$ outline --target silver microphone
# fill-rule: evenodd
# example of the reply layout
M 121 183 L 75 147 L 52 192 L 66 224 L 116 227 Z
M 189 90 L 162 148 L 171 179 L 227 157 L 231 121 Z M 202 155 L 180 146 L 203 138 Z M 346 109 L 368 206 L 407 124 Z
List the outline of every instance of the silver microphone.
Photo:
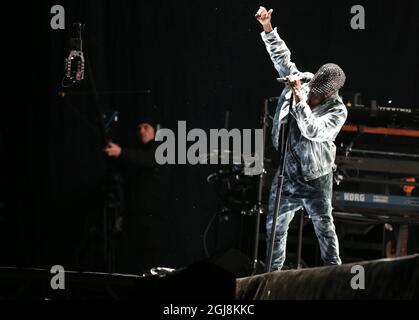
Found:
M 311 79 L 315 76 L 311 73 L 303 73 L 298 76 L 298 77 L 301 82 L 307 82 L 311 81 Z M 276 78 L 277 82 L 287 84 L 288 82 L 288 81 L 287 77 L 283 77 L 281 78 Z

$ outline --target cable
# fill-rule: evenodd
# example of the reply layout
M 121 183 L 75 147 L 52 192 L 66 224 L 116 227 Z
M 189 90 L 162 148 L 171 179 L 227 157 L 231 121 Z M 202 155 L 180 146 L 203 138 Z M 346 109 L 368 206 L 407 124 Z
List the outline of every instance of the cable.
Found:
M 209 258 L 210 256 L 207 246 L 207 239 L 209 231 L 215 219 L 218 214 L 219 213 L 215 213 L 208 224 L 205 230 L 203 237 L 203 244 L 206 257 Z

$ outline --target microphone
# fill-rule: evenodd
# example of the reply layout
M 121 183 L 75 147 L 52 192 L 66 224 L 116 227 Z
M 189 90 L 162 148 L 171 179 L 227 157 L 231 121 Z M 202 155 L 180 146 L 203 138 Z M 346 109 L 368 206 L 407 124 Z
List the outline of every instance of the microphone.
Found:
M 301 82 L 307 82 L 311 81 L 311 79 L 315 76 L 311 73 L 310 73 L 306 72 L 308 73 L 303 73 L 298 76 L 300 77 L 298 77 Z M 276 78 L 277 82 L 287 84 L 288 82 L 287 77 L 284 77 L 280 78 Z

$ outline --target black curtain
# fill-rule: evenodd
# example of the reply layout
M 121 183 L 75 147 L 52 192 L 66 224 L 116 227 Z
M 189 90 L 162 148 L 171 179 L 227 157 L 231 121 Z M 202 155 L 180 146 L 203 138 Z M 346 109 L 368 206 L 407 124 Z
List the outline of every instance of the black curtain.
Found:
M 7 243 L 10 263 L 31 266 L 58 264 L 82 267 L 81 258 L 89 240 L 85 237 L 100 221 L 103 202 L 103 184 L 109 167 L 102 153 L 103 139 L 98 122 L 96 108 L 108 113 L 119 109 L 122 119 L 114 138 L 124 146 L 133 142 L 135 118 L 150 108 L 159 112 L 163 126 L 176 129 L 177 120 L 186 120 L 189 128 L 224 128 L 226 111 L 230 112 L 229 128 L 258 128 L 260 111 L 264 97 L 277 96 L 282 88 L 275 82 L 276 75 L 260 37 L 261 28 L 254 17 L 260 1 L 164 1 L 58 0 L 38 2 L 26 8 L 21 24 L 11 38 L 18 49 L 10 53 L 16 63 L 12 87 L 18 91 L 11 103 L 10 121 L 2 123 L 10 186 L 8 200 L 11 242 Z M 418 107 L 418 38 L 417 1 L 386 2 L 354 1 L 327 2 L 323 1 L 289 2 L 265 1 L 264 5 L 275 9 L 273 22 L 293 53 L 293 60 L 301 70 L 315 72 L 323 63 L 336 62 L 346 71 L 348 80 L 344 91 L 362 92 L 365 101 L 374 99 L 383 102 L 392 99 L 404 107 Z M 177 267 L 205 257 L 203 246 L 203 233 L 218 207 L 216 190 L 204 179 L 217 168 L 206 166 L 177 166 L 171 180 L 172 191 L 167 196 L 174 232 L 166 240 L 173 252 L 171 265 Z M 86 80 L 78 90 L 87 91 L 86 95 L 62 98 L 58 95 L 63 74 L 63 61 L 67 54 L 71 25 L 76 20 L 86 24 L 84 35 L 85 52 L 88 58 Z M 64 6 L 66 13 L 66 31 L 55 31 L 50 28 L 50 7 L 57 4 Z M 352 30 L 350 8 L 357 4 L 364 5 L 366 12 L 366 30 Z

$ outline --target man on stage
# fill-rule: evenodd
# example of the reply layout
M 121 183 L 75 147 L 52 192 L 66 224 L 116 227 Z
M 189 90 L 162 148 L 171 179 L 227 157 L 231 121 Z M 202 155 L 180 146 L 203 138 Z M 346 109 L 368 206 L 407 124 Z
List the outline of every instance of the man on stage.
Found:
M 335 64 L 327 64 L 321 67 L 315 75 L 300 72 L 290 58 L 291 54 L 285 43 L 278 34 L 277 29 L 273 29 L 271 23 L 272 9 L 268 11 L 261 6 L 256 14 L 256 18 L 263 26 L 262 38 L 264 42 L 276 69 L 281 77 L 287 77 L 288 83 L 281 95 L 278 106 L 273 126 L 273 142 L 276 149 L 282 143 L 279 136 L 281 122 L 290 108 L 291 116 L 288 153 L 286 154 L 284 179 L 280 209 L 276 227 L 276 235 L 274 243 L 271 270 L 280 270 L 284 266 L 288 228 L 297 210 L 304 208 L 313 222 L 314 228 L 319 242 L 322 260 L 328 265 L 340 265 L 339 246 L 332 215 L 332 200 L 333 172 L 335 168 L 336 147 L 333 142 L 347 119 L 347 110 L 340 97 L 338 92 L 344 85 L 346 78 L 341 68 Z M 269 210 L 266 224 L 269 244 L 278 185 L 279 171 L 273 181 L 269 203 Z M 312 78 L 309 82 L 303 84 L 300 78 Z M 294 100 L 293 107 L 289 108 L 292 96 Z
M 126 206 L 123 227 L 123 233 L 120 246 L 118 267 L 120 272 L 131 273 L 147 272 L 150 268 L 169 265 L 170 261 L 171 228 L 169 214 L 170 210 L 167 198 L 168 193 L 170 172 L 168 167 L 158 165 L 155 160 L 155 152 L 159 144 L 155 139 L 157 130 L 157 121 L 151 116 L 145 116 L 139 123 L 137 129 L 138 144 L 136 148 L 124 148 L 114 143 L 110 143 L 104 151 L 109 157 L 120 159 L 124 174 L 125 186 L 124 190 Z

